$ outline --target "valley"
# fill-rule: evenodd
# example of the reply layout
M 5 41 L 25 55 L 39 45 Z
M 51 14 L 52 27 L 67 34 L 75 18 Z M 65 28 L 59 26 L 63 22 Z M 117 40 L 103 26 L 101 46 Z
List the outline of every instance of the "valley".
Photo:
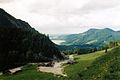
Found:
M 29 23 L 20 19 L 18 19 L 6 12 L 4 9 L 0 8 L 0 80 L 120 80 L 120 31 L 116 31 L 109 28 L 98 29 L 94 28 L 89 29 L 83 33 L 73 34 L 52 35 L 44 34 L 38 31 L 34 28 L 34 26 L 29 25 Z
M 64 40 L 53 40 L 51 41 L 58 45 L 60 45 L 64 42 L 66 41 Z
M 120 47 L 116 48 L 113 48 L 109 49 L 107 54 L 105 53 L 103 52 L 105 51 L 99 51 L 94 53 L 79 55 L 74 55 L 74 56 L 76 63 L 71 65 L 72 64 L 64 64 L 66 63 L 62 64 L 65 66 L 64 69 L 64 73 L 68 75 L 64 77 L 65 76 L 57 75 L 53 75 L 52 73 L 42 72 L 37 70 L 37 68 L 39 64 L 38 62 L 38 64 L 34 64 L 30 65 L 31 64 L 25 65 L 22 69 L 22 71 L 17 73 L 13 75 L 4 75 L 0 76 L 0 79 L 7 80 L 20 80 L 22 79 L 27 80 L 25 79 L 33 80 L 37 80 L 35 79 L 42 80 L 77 80 L 79 79 L 86 80 L 88 76 L 89 79 L 90 75 L 89 77 L 88 74 L 89 74 L 88 71 L 93 70 L 97 70 L 97 66 L 95 69 L 94 67 L 92 68 L 91 66 L 94 66 L 94 62 L 98 61 L 99 60 L 103 60 L 100 58 L 103 58 L 108 55 L 110 54 L 110 56 L 116 58 L 119 52 L 116 53 L 117 55 L 112 56 L 113 52 L 117 49 L 118 50 L 120 50 Z M 98 80 L 105 79 L 102 76 L 102 75 L 98 77 L 101 77 L 101 79 L 97 79 Z M 81 74 L 85 75 L 84 74 L 87 76 L 83 76 L 81 77 L 80 74 Z M 97 77 L 97 73 L 95 77 L 94 75 L 94 78 Z M 95 64 L 99 66 L 99 62 L 98 64 Z M 118 67 L 117 66 L 116 64 L 116 67 L 117 68 L 120 68 Z M 115 78 L 117 77 L 113 77 L 113 79 Z M 100 62 L 103 63 L 104 65 L 104 62 Z M 110 65 L 109 63 L 108 67 Z M 92 78 L 93 75 L 91 75 Z M 85 78 L 81 78 L 83 77 L 85 77 Z M 91 68 L 93 69 L 88 69 Z M 91 79 L 94 80 L 95 80 L 95 79 Z M 86 71 L 87 69 L 87 73 Z M 34 76 L 33 74 L 34 72 Z M 99 75 L 99 72 L 98 73 Z

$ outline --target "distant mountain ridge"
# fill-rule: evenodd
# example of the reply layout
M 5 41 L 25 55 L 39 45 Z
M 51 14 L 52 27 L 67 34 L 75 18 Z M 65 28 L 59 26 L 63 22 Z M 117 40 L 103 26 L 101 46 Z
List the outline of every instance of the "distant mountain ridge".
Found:
M 115 31 L 109 28 L 106 28 L 102 29 L 89 29 L 88 31 L 78 34 L 65 35 L 57 36 L 59 37 L 55 39 L 60 39 L 65 40 L 65 42 L 61 44 L 64 45 L 87 45 L 85 44 L 93 45 L 98 46 L 96 47 L 103 46 L 105 44 L 109 43 L 110 41 L 119 40 L 120 40 L 120 31 Z

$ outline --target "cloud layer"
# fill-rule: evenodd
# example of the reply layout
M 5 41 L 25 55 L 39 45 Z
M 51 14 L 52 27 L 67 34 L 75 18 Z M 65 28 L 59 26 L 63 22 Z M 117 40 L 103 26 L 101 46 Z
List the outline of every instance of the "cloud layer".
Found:
M 29 22 L 32 26 L 41 32 L 49 34 L 55 34 L 72 33 L 79 33 L 84 31 L 90 28 L 101 28 L 108 27 L 116 30 L 120 30 L 120 8 L 120 0 L 0 0 L 0 7 L 5 9 L 8 12 L 18 18 L 20 18 L 24 20 Z

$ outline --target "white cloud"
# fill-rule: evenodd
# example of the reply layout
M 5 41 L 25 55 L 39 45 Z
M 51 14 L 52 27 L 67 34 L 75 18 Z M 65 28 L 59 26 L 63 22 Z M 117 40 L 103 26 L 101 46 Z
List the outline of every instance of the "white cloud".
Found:
M 8 12 L 18 18 L 20 18 L 28 22 L 35 28 L 41 32 L 50 34 L 54 34 L 61 33 L 59 34 L 68 33 L 79 33 L 84 31 L 90 28 L 102 28 L 107 27 L 118 30 L 120 29 L 120 27 L 118 27 L 120 24 L 120 4 L 120 0 L 0 0 L 0 7 L 5 9 Z
M 15 0 L 0 0 L 0 3 L 8 3 L 13 1 Z
M 106 9 L 113 8 L 120 5 L 120 0 L 92 0 L 90 1 L 81 8 L 80 11 L 84 12 L 85 13 L 89 13 L 89 12 L 97 10 L 98 12 L 98 10 L 102 10 Z

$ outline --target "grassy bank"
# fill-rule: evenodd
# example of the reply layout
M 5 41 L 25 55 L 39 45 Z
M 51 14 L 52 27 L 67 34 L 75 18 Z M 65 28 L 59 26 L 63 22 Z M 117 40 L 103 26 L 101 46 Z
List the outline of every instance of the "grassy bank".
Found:
M 83 70 L 83 71 L 79 73 L 79 77 L 81 77 L 78 79 L 83 80 L 120 80 L 120 47 L 117 47 L 115 48 L 103 56 L 96 59 L 89 67 L 89 69 Z
M 23 67 L 22 71 L 16 74 L 12 75 L 4 75 L 0 76 L 0 80 L 54 80 L 58 79 L 51 74 L 44 73 L 40 72 L 37 71 L 37 65 L 36 64 L 34 65 L 27 65 Z
M 90 66 L 93 61 L 97 58 L 105 54 L 104 51 L 99 51 L 97 52 L 83 55 L 74 55 L 76 62 L 76 64 L 70 65 L 69 64 L 66 68 L 65 66 L 65 72 L 67 73 L 68 77 L 69 80 L 78 80 L 79 78 L 79 73 L 81 72 L 89 66 Z

